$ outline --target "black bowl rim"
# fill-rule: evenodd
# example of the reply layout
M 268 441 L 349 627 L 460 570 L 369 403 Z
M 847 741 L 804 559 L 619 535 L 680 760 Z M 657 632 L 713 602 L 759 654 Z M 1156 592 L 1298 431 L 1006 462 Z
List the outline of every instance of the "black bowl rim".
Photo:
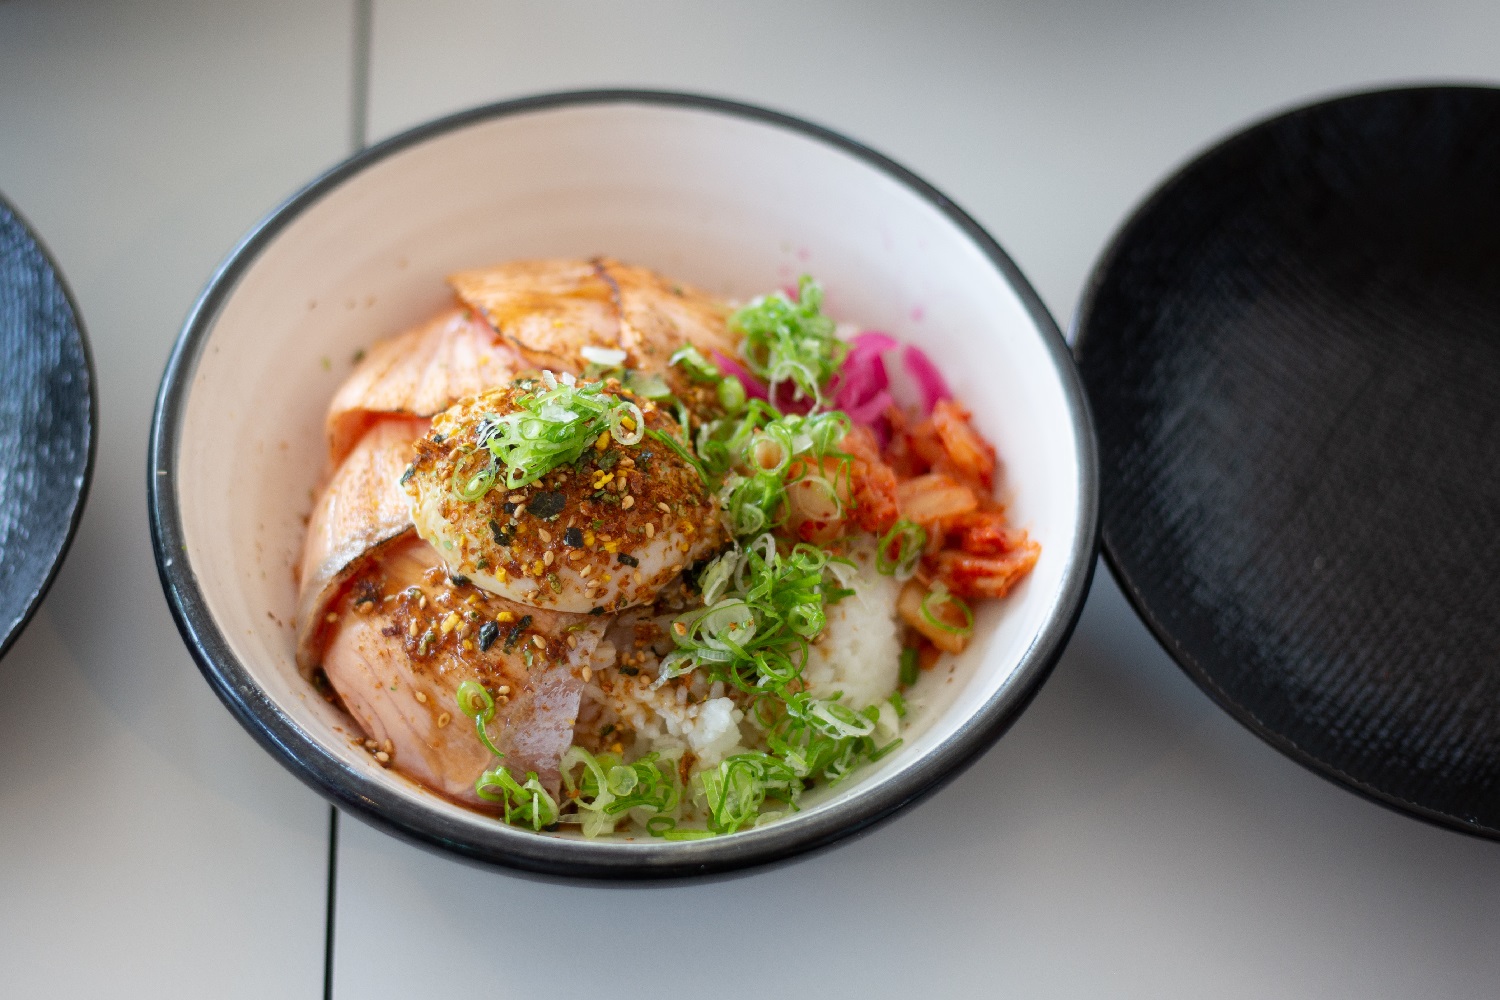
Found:
M 417 126 L 345 159 L 300 190 L 257 225 L 224 260 L 189 313 L 166 366 L 153 417 L 147 473 L 150 527 L 160 578 L 175 621 L 196 663 L 219 697 L 250 734 L 305 783 L 335 804 L 416 845 L 442 849 L 469 861 L 506 867 L 546 878 L 661 879 L 711 875 L 788 859 L 859 833 L 955 777 L 1003 733 L 1024 708 L 1057 661 L 1075 625 L 1092 578 L 1097 548 L 1098 516 L 1097 449 L 1085 394 L 1071 354 L 1050 313 L 1012 260 L 975 220 L 925 181 L 884 156 L 827 128 L 754 105 L 691 93 L 630 89 L 607 89 L 544 94 L 480 106 Z M 778 127 L 836 148 L 885 173 L 932 204 L 967 235 L 1019 296 L 1049 353 L 1073 422 L 1073 448 L 1079 470 L 1079 511 L 1056 605 L 1005 685 L 953 734 L 900 776 L 863 795 L 797 819 L 725 837 L 676 843 L 589 842 L 540 836 L 499 825 L 483 831 L 442 816 L 347 767 L 298 726 L 253 681 L 214 622 L 185 551 L 175 478 L 181 426 L 196 364 L 220 312 L 248 267 L 277 235 L 332 189 L 374 164 L 419 143 L 479 123 L 510 116 L 589 105 L 633 104 L 710 112 Z
M 72 328 L 78 339 L 84 361 L 85 389 L 88 407 L 86 424 L 87 438 L 86 457 L 77 489 L 70 492 L 71 509 L 68 526 L 46 573 L 30 595 L 26 606 L 7 633 L 0 635 L 0 660 L 10 650 L 36 614 L 59 573 L 78 531 L 84 514 L 96 464 L 99 416 L 97 380 L 91 345 L 77 301 L 55 257 L 29 220 L 12 202 L 0 194 L 0 203 L 16 220 L 32 241 L 61 291 L 68 306 Z
M 1458 82 L 1452 83 L 1420 83 L 1403 86 L 1352 90 L 1273 112 L 1200 149 L 1175 169 L 1144 198 L 1115 231 L 1091 271 L 1072 324 L 1075 356 L 1083 358 L 1092 339 L 1097 335 L 1091 322 L 1097 301 L 1109 279 L 1109 273 L 1127 252 L 1139 229 L 1147 225 L 1152 215 L 1200 170 L 1232 150 L 1257 142 L 1287 121 L 1320 113 L 1338 105 L 1391 95 L 1425 93 L 1467 93 L 1500 96 L 1500 87 Z M 1219 707 L 1271 747 L 1317 775 L 1376 804 L 1447 829 L 1487 839 L 1500 839 L 1500 830 L 1398 797 L 1345 773 L 1262 722 L 1253 711 L 1228 695 L 1153 613 L 1136 581 L 1132 578 L 1101 519 L 1100 543 L 1103 559 L 1125 597 L 1159 643 L 1185 673 Z

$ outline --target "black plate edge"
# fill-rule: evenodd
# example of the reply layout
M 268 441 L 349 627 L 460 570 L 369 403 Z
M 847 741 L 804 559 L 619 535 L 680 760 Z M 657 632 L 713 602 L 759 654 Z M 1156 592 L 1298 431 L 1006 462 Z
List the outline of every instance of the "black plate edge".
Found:
M 1487 840 L 1500 840 L 1500 830 L 1388 794 L 1341 771 L 1264 724 L 1253 712 L 1230 697 L 1178 642 L 1147 607 L 1142 593 L 1119 560 L 1101 518 L 1100 531 L 1101 553 L 1113 579 L 1155 639 L 1187 676 L 1221 709 L 1276 751 L 1323 779 L 1370 802 L 1448 830 Z M 1122 254 L 1136 227 L 1168 197 L 1178 182 L 1204 161 L 1253 138 L 1264 129 L 1340 102 L 1395 93 L 1467 91 L 1500 92 L 1500 87 L 1484 82 L 1416 82 L 1400 86 L 1343 90 L 1307 103 L 1299 103 L 1274 111 L 1204 145 L 1179 164 L 1151 190 L 1116 229 L 1091 271 L 1070 328 L 1075 358 L 1082 358 L 1089 339 L 1089 319 L 1108 272 Z
M 31 622 L 59 573 L 76 536 L 84 514 L 92 484 L 96 461 L 99 421 L 99 405 L 96 370 L 91 345 L 77 301 L 56 258 L 30 221 L 11 201 L 0 194 L 0 202 L 17 220 L 28 234 L 49 267 L 68 305 L 74 325 L 78 333 L 84 360 L 89 405 L 87 426 L 88 436 L 87 453 L 82 480 L 62 543 L 48 572 L 31 597 L 27 606 L 9 634 L 0 638 L 0 660 L 2 660 Z
M 707 95 L 654 90 L 608 89 L 545 94 L 481 106 L 431 121 L 385 140 L 331 168 L 272 211 L 225 258 L 190 311 L 169 358 L 155 405 L 148 456 L 148 515 L 159 574 L 173 618 L 198 667 L 228 709 L 262 746 L 316 793 L 409 842 L 455 854 L 462 859 L 551 879 L 659 880 L 715 875 L 789 859 L 862 833 L 956 777 L 999 738 L 1031 700 L 1060 657 L 1078 619 L 1093 576 L 1099 542 L 1099 495 L 1097 446 L 1085 392 L 1071 353 L 1045 305 L 1011 258 L 975 220 L 929 183 L 885 156 L 830 129 L 776 111 Z M 336 186 L 368 166 L 422 141 L 484 120 L 561 107 L 612 103 L 633 103 L 712 111 L 783 128 L 828 144 L 893 177 L 937 208 L 980 248 L 1019 297 L 1049 352 L 1074 420 L 1074 452 L 1080 471 L 1079 515 L 1054 614 L 1023 655 L 1010 681 L 976 714 L 925 759 L 876 795 L 855 799 L 799 824 L 777 824 L 724 838 L 614 851 L 607 846 L 544 838 L 496 825 L 495 836 L 473 841 L 468 827 L 435 832 L 432 813 L 397 798 L 341 763 L 306 734 L 257 689 L 212 620 L 192 569 L 173 555 L 184 548 L 173 473 L 185 399 L 204 339 L 242 274 L 263 248 L 300 214 Z

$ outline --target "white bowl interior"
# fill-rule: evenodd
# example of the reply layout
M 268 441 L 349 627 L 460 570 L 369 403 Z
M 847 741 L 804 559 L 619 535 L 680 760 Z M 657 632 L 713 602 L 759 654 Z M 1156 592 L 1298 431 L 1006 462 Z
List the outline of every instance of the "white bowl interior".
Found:
M 419 789 L 349 746 L 350 723 L 302 682 L 293 663 L 294 571 L 314 491 L 324 474 L 323 410 L 359 349 L 421 320 L 449 299 L 443 277 L 456 270 L 522 257 L 608 255 L 649 266 L 724 296 L 742 298 L 790 283 L 804 270 L 823 280 L 830 314 L 920 345 L 932 356 L 1002 456 L 1012 514 L 1043 546 L 1036 570 L 1003 604 L 983 607 L 972 647 L 957 663 L 925 675 L 913 695 L 910 731 L 902 748 L 831 794 L 860 795 L 916 763 L 1006 685 L 1059 599 L 1067 561 L 1077 542 L 1080 475 L 1067 396 L 1026 305 L 978 245 L 934 204 L 871 163 L 832 145 L 776 125 L 711 110 L 641 103 L 553 107 L 476 122 L 397 151 L 344 181 L 293 220 L 250 264 L 217 317 L 194 371 L 184 413 L 176 481 L 187 555 L 216 621 L 249 674 L 297 725 L 372 779 L 463 822 L 494 824 Z

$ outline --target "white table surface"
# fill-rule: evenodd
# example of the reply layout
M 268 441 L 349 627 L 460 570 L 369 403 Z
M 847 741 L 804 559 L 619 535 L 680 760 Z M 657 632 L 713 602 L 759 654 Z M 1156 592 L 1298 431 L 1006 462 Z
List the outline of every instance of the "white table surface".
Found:
M 346 817 L 339 832 L 332 967 L 325 969 L 330 809 L 258 749 L 213 697 L 178 640 L 156 580 L 144 515 L 145 445 L 153 395 L 171 342 L 196 292 L 242 231 L 366 132 L 373 139 L 470 104 L 546 90 L 619 84 L 691 89 L 762 103 L 832 126 L 896 157 L 969 209 L 1008 248 L 1065 327 L 1096 254 L 1133 204 L 1192 152 L 1269 112 L 1341 90 L 1420 79 L 1500 81 L 1500 6 L 1490 3 L 1031 0 L 1025 3 L 762 2 L 754 4 L 382 0 L 374 5 L 370 48 L 362 53 L 354 3 L 0 1 L 0 189 L 41 232 L 74 289 L 93 343 L 102 416 L 98 463 L 84 523 L 60 578 L 28 631 L 0 665 L 0 997 L 301 997 L 354 997 L 606 995 L 1167 997 L 1496 997 L 1500 988 L 1500 846 L 1429 827 L 1365 802 L 1286 761 L 1216 709 L 1161 652 L 1101 570 L 1072 646 L 1033 705 L 997 747 L 947 789 L 861 840 L 789 866 L 718 884 L 641 888 L 556 886 L 477 869 L 411 848 Z

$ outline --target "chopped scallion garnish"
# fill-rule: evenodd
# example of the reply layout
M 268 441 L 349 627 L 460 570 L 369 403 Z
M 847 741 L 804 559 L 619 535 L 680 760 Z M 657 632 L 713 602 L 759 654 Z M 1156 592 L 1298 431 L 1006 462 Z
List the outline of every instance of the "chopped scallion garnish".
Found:
M 917 682 L 920 676 L 919 657 L 918 650 L 912 647 L 904 647 L 900 655 L 899 668 L 899 683 L 904 687 L 911 687 Z
M 913 575 L 927 543 L 927 534 L 924 528 L 909 520 L 901 519 L 879 540 L 876 560 L 878 572 L 904 581 Z M 897 548 L 893 555 L 891 551 L 893 545 Z
M 730 317 L 730 328 L 744 335 L 740 350 L 750 370 L 768 383 L 774 400 L 779 383 L 790 380 L 799 395 L 821 405 L 823 388 L 841 364 L 849 348 L 835 336 L 834 321 L 821 313 L 822 288 L 810 275 L 799 278 L 797 302 L 781 292 L 759 297 Z
M 543 370 L 540 387 L 536 382 L 517 383 L 516 409 L 503 415 L 488 414 L 480 421 L 476 444 L 486 448 L 505 468 L 504 486 L 513 490 L 531 484 L 561 465 L 574 462 L 605 433 L 626 447 L 638 443 L 646 432 L 645 419 L 640 407 L 629 397 L 607 391 L 601 382 L 576 383 L 566 374 L 561 382 L 551 373 Z M 464 499 L 484 495 L 476 478 L 469 478 L 462 493 L 458 488 L 459 473 L 455 471 L 455 493 Z
M 950 592 L 941 583 L 937 583 L 923 598 L 920 607 L 920 611 L 924 620 L 941 631 L 957 635 L 966 636 L 972 633 L 974 622 L 973 613 L 965 601 Z M 950 608 L 964 621 L 961 625 L 956 625 L 948 619 Z

